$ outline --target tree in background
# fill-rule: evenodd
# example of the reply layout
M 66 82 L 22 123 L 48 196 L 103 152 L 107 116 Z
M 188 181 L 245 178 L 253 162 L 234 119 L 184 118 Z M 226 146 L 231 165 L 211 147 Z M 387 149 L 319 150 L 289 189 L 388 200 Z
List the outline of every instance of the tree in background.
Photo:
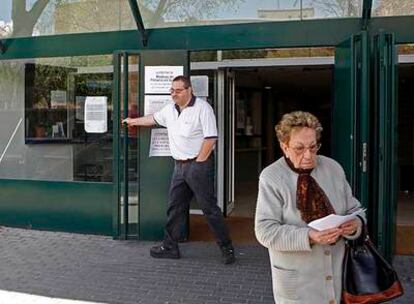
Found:
M 309 4 L 314 5 L 314 8 L 318 9 L 322 12 L 327 16 L 334 17 L 341 17 L 360 16 L 362 9 L 362 0 L 309 0 Z M 296 4 L 298 0 L 295 0 L 295 4 Z
M 33 5 L 30 10 L 26 10 L 27 5 L 26 0 L 12 0 L 12 10 L 13 32 L 13 37 L 24 36 L 31 36 L 34 28 L 39 18 L 46 7 L 50 0 L 37 0 Z
M 13 33 L 6 27 L 6 23 L 0 24 L 0 37 L 11 36 L 16 37 L 51 34 L 134 29 L 135 25 L 127 0 L 29 0 L 12 0 L 12 14 Z M 247 0 L 194 0 L 190 1 L 174 0 L 138 0 L 141 13 L 147 27 L 171 26 L 175 23 L 198 24 L 204 20 L 215 17 L 223 11 L 236 13 L 239 4 Z
M 386 1 L 379 1 L 379 2 L 375 8 L 373 8 L 373 15 L 389 16 L 398 15 L 413 15 L 414 13 L 414 1 L 412 0 L 390 0 Z
M 157 1 L 151 0 L 140 0 L 140 7 L 144 6 L 154 13 L 149 17 L 146 25 L 148 28 L 161 26 L 166 21 L 171 22 L 185 22 L 188 24 L 194 24 L 200 21 L 217 16 L 219 12 L 221 12 L 225 10 L 229 12 L 236 12 L 240 4 L 247 0 L 195 0 L 191 1 L 171 0 L 161 0 Z

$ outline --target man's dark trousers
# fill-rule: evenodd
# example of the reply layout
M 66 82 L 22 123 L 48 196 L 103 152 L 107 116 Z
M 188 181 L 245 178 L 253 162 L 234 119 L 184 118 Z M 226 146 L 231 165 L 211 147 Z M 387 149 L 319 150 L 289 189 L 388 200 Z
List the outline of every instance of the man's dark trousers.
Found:
M 210 156 L 205 162 L 197 162 L 194 160 L 184 161 L 175 161 L 175 165 L 170 187 L 169 193 L 167 215 L 167 222 L 165 227 L 164 240 L 164 246 L 168 248 L 177 248 L 179 239 L 181 235 L 182 224 L 185 222 L 190 203 L 194 195 L 205 216 L 208 224 L 216 239 L 219 246 L 226 246 L 231 245 L 228 229 L 221 211 L 217 205 L 217 201 L 214 186 L 214 158 Z

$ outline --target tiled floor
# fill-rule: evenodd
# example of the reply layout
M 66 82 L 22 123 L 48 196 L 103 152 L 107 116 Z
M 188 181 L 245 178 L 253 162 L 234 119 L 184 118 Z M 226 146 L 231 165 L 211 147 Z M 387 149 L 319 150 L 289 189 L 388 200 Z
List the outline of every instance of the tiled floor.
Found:
M 396 246 L 396 253 L 403 255 L 414 255 L 414 192 L 401 192 L 398 197 L 397 214 Z
M 257 181 L 250 182 L 246 182 L 238 183 L 235 185 L 235 203 L 234 208 L 230 216 L 254 218 L 255 211 L 257 198 L 258 186 Z
M 402 226 L 413 226 L 413 230 L 414 228 L 414 193 L 406 191 L 407 192 L 402 192 L 400 193 L 398 198 L 397 213 L 397 225 Z

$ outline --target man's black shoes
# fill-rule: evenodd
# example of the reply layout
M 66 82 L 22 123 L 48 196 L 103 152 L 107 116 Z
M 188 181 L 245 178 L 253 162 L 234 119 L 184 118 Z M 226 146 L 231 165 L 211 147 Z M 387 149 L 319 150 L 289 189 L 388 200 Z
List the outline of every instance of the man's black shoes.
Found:
M 155 246 L 150 249 L 150 253 L 151 257 L 155 258 L 176 259 L 180 259 L 180 252 L 178 248 L 170 248 L 166 247 L 163 245 L 157 245 L 159 246 Z M 236 259 L 234 249 L 232 245 L 228 245 L 226 246 L 222 246 L 220 247 L 222 254 L 222 260 L 223 264 L 230 264 L 234 263 Z
M 180 257 L 180 253 L 178 248 L 169 248 L 162 246 L 164 245 L 158 245 L 160 246 L 155 246 L 150 249 L 150 253 L 151 257 L 156 258 L 176 259 L 179 259 Z
M 229 246 L 223 246 L 221 247 L 222 255 L 222 260 L 223 264 L 230 264 L 234 263 L 236 259 L 235 256 L 234 249 L 232 245 L 227 245 Z

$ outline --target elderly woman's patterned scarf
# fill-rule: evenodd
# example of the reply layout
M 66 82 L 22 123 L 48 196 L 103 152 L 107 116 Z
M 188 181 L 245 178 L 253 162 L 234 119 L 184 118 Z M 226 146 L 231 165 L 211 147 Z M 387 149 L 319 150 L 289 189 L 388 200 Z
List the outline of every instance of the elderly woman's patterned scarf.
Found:
M 295 168 L 293 164 L 289 159 L 285 157 L 285 159 L 291 170 L 292 170 L 298 174 L 296 198 L 297 203 L 297 207 L 301 214 L 302 219 L 307 223 L 317 219 L 321 218 L 330 214 L 336 214 L 328 198 L 324 192 L 313 177 L 310 175 L 313 169 L 299 169 Z

